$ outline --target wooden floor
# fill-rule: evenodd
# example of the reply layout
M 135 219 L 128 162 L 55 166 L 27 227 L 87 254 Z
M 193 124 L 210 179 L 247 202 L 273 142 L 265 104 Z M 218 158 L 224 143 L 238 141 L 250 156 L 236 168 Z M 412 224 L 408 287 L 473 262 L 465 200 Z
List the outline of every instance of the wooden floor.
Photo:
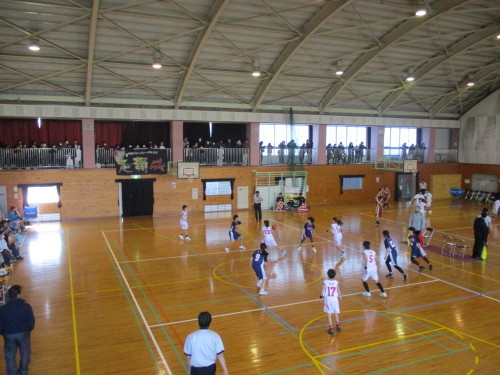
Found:
M 272 252 L 269 296 L 257 295 L 255 275 L 249 267 L 249 258 L 261 239 L 261 224 L 255 222 L 252 211 L 239 212 L 246 250 L 238 250 L 234 243 L 229 253 L 224 252 L 231 213 L 189 215 L 191 242 L 185 243 L 178 240 L 178 217 L 112 219 L 39 224 L 31 228 L 23 247 L 24 261 L 17 262 L 11 283 L 20 283 L 25 287 L 23 297 L 32 304 L 36 317 L 36 327 L 33 333 L 31 375 L 51 374 L 187 374 L 183 346 L 186 335 L 197 329 L 197 314 L 206 310 L 213 314 L 212 329 L 220 334 L 225 344 L 228 367 L 231 374 L 472 374 L 498 374 L 500 361 L 500 219 L 493 222 L 488 259 L 484 262 L 443 255 L 438 251 L 428 251 L 435 269 L 419 274 L 408 258 L 407 246 L 401 242 L 410 212 L 405 204 L 393 204 L 377 227 L 374 222 L 372 205 L 358 205 L 313 207 L 310 213 L 316 220 L 318 253 L 313 253 L 308 245 L 300 254 L 297 247 L 305 218 L 297 213 L 266 211 L 263 216 L 279 226 L 275 234 L 279 245 L 288 251 L 288 257 L 280 259 L 278 251 Z M 400 263 L 408 269 L 409 279 L 404 284 L 400 273 L 393 280 L 385 279 L 386 269 L 380 258 L 379 274 L 389 297 L 383 300 L 371 281 L 372 298 L 362 296 L 361 242 L 368 239 L 383 258 L 384 252 L 381 231 L 387 228 L 399 245 Z M 427 224 L 437 229 L 433 244 L 440 247 L 443 232 L 472 239 L 472 221 L 483 207 L 478 203 L 444 200 L 434 202 L 432 215 L 427 215 Z M 335 266 L 344 298 L 340 301 L 343 332 L 328 336 L 326 319 L 319 296 L 325 271 Z M 326 232 L 333 216 L 342 217 L 347 257 L 343 262 L 333 249 L 331 234 Z M 4 362 L 1 358 L 0 369 L 3 374 Z

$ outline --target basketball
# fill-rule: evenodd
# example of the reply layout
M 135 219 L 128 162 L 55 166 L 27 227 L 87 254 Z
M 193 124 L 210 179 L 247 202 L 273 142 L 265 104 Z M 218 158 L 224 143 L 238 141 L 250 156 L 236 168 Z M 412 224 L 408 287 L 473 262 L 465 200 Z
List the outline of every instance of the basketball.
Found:
M 271 227 L 274 231 L 275 230 L 277 229 L 276 225 L 273 224 Z

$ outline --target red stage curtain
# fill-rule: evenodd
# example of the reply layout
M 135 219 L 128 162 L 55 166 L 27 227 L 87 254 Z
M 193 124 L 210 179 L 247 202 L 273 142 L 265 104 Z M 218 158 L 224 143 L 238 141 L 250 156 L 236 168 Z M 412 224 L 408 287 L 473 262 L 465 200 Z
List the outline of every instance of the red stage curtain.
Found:
M 129 122 L 105 121 L 95 121 L 94 124 L 95 140 L 96 144 L 102 145 L 105 141 L 109 147 L 113 147 L 122 145 L 122 137 L 123 127 Z
M 19 140 L 29 146 L 35 140 L 39 146 L 43 141 L 50 146 L 68 140 L 72 145 L 74 140 L 81 144 L 82 142 L 82 129 L 81 120 L 58 120 L 46 119 L 42 120 L 41 128 L 39 128 L 37 119 L 0 119 L 0 145 L 4 147 L 7 146 L 15 146 Z

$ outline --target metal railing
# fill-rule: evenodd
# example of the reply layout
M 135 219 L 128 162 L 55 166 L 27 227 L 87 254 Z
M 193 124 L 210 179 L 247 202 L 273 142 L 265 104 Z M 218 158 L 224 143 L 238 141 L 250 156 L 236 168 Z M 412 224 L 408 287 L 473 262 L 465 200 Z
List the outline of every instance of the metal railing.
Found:
M 402 149 L 399 147 L 384 147 L 384 159 L 393 161 L 404 160 L 418 160 L 418 162 L 427 162 L 428 158 L 426 149 L 416 149 L 412 150 L 408 149 Z
M 361 149 L 356 147 L 354 148 L 336 148 L 326 148 L 327 164 L 352 164 L 373 163 L 375 155 L 375 149 Z
M 458 150 L 456 149 L 435 149 L 435 162 L 438 163 L 454 163 L 458 162 Z
M 80 149 L 70 148 L 7 148 L 3 149 L 0 149 L 0 168 L 5 169 L 23 169 L 78 168 L 82 168 L 82 153 Z
M 198 148 L 185 148 L 183 151 L 183 161 L 188 162 L 198 162 L 202 165 L 219 166 L 242 165 L 249 165 L 249 149 L 245 148 L 206 148 L 202 149 Z

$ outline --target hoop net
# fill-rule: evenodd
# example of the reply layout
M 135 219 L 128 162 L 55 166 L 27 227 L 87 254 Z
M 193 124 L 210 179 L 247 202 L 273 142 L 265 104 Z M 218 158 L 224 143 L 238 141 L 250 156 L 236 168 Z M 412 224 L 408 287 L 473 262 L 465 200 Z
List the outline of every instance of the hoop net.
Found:
M 193 175 L 191 174 L 186 174 L 188 182 L 191 183 L 193 182 Z

